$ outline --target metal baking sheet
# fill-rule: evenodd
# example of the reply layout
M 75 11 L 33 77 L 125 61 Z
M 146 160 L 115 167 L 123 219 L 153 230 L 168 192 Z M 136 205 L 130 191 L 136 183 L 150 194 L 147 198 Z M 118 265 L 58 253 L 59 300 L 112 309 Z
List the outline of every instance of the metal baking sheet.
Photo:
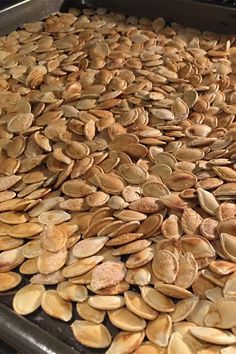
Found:
M 138 0 L 41 0 L 24 0 L 15 2 L 15 6 L 0 7 L 0 35 L 7 34 L 19 27 L 26 22 L 30 22 L 42 19 L 60 10 L 67 11 L 69 7 L 105 7 L 111 10 L 116 10 L 129 15 L 157 17 L 161 16 L 170 22 L 175 21 L 194 27 L 228 33 L 234 32 L 234 25 L 236 17 L 236 11 L 227 7 L 213 6 L 208 3 L 202 3 L 198 1 L 180 0 L 146 0 L 144 1 Z M 85 348 L 76 341 L 69 326 L 75 319 L 79 319 L 74 307 L 74 313 L 73 320 L 67 323 L 54 319 L 48 316 L 40 309 L 24 319 L 10 311 L 13 297 L 17 289 L 13 291 L 9 292 L 0 295 L 0 339 L 3 340 L 23 354 L 70 354 L 74 353 L 89 354 L 104 353 L 104 350 L 94 350 L 90 348 Z M 0 343 L 0 354 L 15 354 L 8 346 Z M 118 332 L 109 322 L 106 317 L 105 322 L 113 336 Z M 29 277 L 25 277 L 18 288 L 29 283 Z M 68 346 L 63 348 L 63 343 Z M 1 304 L 7 306 L 1 308 Z M 40 327 L 44 332 L 39 331 Z

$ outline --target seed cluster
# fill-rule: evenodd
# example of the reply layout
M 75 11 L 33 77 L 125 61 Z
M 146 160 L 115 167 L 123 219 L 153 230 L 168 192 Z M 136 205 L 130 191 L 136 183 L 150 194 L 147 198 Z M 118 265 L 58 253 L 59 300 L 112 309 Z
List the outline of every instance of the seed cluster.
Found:
M 20 286 L 22 275 L 29 276 L 30 284 L 20 288 L 13 298 L 13 308 L 18 314 L 27 315 L 41 307 L 48 315 L 70 323 L 75 338 L 83 345 L 92 348 L 107 348 L 106 354 L 195 354 L 216 353 L 227 354 L 236 353 L 236 90 L 236 56 L 235 37 L 200 31 L 176 24 L 166 25 L 162 17 L 152 21 L 147 18 L 127 17 L 100 9 L 75 10 L 50 16 L 45 21 L 25 24 L 22 29 L 0 38 L 0 293 Z M 120 330 L 113 339 L 106 325 L 109 322 Z M 72 318 L 72 306 L 76 306 L 77 318 Z M 19 266 L 19 272 L 12 271 Z

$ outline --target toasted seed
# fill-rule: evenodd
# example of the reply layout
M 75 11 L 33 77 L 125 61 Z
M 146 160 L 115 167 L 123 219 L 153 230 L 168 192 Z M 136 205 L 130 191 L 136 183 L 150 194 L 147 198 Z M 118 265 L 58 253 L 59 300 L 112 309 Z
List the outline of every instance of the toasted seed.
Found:
M 58 283 L 57 290 L 58 294 L 65 300 L 68 301 L 72 301 L 81 302 L 85 301 L 88 295 L 88 293 L 86 287 L 82 285 L 73 284 L 67 281 L 66 281 L 59 284 Z
M 121 175 L 128 183 L 133 184 L 139 184 L 145 182 L 148 177 L 148 174 L 146 170 L 136 165 L 128 164 L 124 164 L 120 166 L 119 170 Z
M 175 307 L 174 303 L 170 299 L 154 289 L 150 287 L 146 286 L 140 288 L 142 299 L 143 297 L 144 302 L 145 302 L 156 311 L 165 312 L 170 312 L 174 311 Z
M 65 264 L 67 257 L 67 250 L 64 248 L 57 252 L 58 253 L 48 251 L 44 251 L 39 255 L 37 263 L 38 268 L 40 273 L 44 274 L 48 274 L 53 273 L 61 268 Z
M 95 267 L 92 274 L 91 285 L 92 287 L 95 291 L 104 288 L 118 284 L 121 281 L 125 278 L 126 273 L 126 269 L 123 263 L 121 262 L 109 261 L 107 261 Z
M 183 337 L 180 333 L 176 332 L 175 332 L 171 334 L 170 340 L 168 346 L 167 353 L 170 354 L 183 354 L 181 353 L 189 354 L 193 354 L 193 352 L 188 344 L 184 341 Z
M 73 248 L 73 255 L 78 258 L 83 258 L 95 255 L 95 254 L 101 250 L 107 241 L 108 239 L 108 237 L 97 237 L 95 238 L 91 238 L 79 241 Z
M 96 175 L 96 181 L 98 185 L 105 193 L 112 194 L 118 194 L 123 190 L 125 186 L 123 180 L 119 177 L 115 175 L 101 173 Z M 93 193 L 88 193 L 91 194 Z
M 63 276 L 67 278 L 71 277 L 75 277 L 84 274 L 92 269 L 99 263 L 103 260 L 103 256 L 94 256 L 86 258 L 76 261 L 75 261 L 69 265 L 66 266 L 62 271 Z
M 231 235 L 236 236 L 236 218 L 228 218 L 225 220 L 220 221 L 219 226 L 218 224 L 218 229 L 219 233 L 226 233 Z
M 114 353 L 121 354 L 128 354 L 132 352 L 139 347 L 139 346 L 142 342 L 145 336 L 145 332 L 143 331 L 131 332 L 121 331 L 114 338 L 110 347 L 106 352 L 106 354 L 110 354 Z
M 47 290 L 43 295 L 41 300 L 41 304 L 42 308 L 49 316 L 60 319 L 61 320 L 67 322 L 72 318 L 72 304 L 62 299 L 58 294 L 56 290 Z
M 166 348 L 158 346 L 150 342 L 146 341 L 144 342 L 139 346 L 140 347 L 133 352 L 136 354 L 147 354 L 145 353 L 154 354 L 165 354 L 166 350 Z
M 211 215 L 215 215 L 216 210 L 219 206 L 219 205 L 213 194 L 201 188 L 199 188 L 197 189 L 198 197 L 199 201 L 202 208 Z
M 128 269 L 138 268 L 139 267 L 143 266 L 148 263 L 153 259 L 153 249 L 150 247 L 148 247 L 143 250 L 134 254 L 129 256 L 125 264 Z
M 71 219 L 71 215 L 66 212 L 61 210 L 51 210 L 53 211 L 48 211 L 43 213 L 38 217 L 38 221 L 42 224 L 48 225 L 50 224 L 57 225 L 62 223 Z
M 77 341 L 87 347 L 94 348 L 105 348 L 109 346 L 111 342 L 111 336 L 107 328 L 102 324 L 98 324 L 88 321 L 82 321 L 76 320 L 76 321 L 72 323 L 71 328 L 74 336 Z
M 148 247 L 151 243 L 151 241 L 145 240 L 136 240 L 138 241 L 134 241 L 127 244 L 119 247 L 113 250 L 112 253 L 115 256 L 123 255 L 127 254 L 131 254 L 136 253 Z
M 115 237 L 111 239 L 107 242 L 106 241 L 106 246 L 118 246 L 126 244 L 136 240 L 142 237 L 144 235 L 141 233 L 126 233 Z
M 190 208 L 186 208 L 183 213 L 182 216 L 181 221 L 181 225 L 183 229 L 186 234 L 198 234 L 199 228 L 203 220 L 201 216 L 194 210 Z
M 171 318 L 168 314 L 164 314 L 159 316 L 155 319 L 149 322 L 146 329 L 146 335 L 147 337 L 152 343 L 162 347 L 166 347 L 168 344 L 169 338 L 171 333 L 172 323 Z
M 137 211 L 129 210 L 124 210 L 116 212 L 115 211 L 114 216 L 117 218 L 124 221 L 141 221 L 145 219 L 146 219 L 147 216 L 143 213 Z
M 150 283 L 151 279 L 151 274 L 149 270 L 145 267 L 139 267 L 141 268 L 128 269 L 125 279 L 129 284 L 136 285 L 141 285 L 139 286 L 147 285 Z
M 195 327 L 190 329 L 190 332 L 196 337 L 204 341 L 215 344 L 226 345 L 233 344 L 236 342 L 236 338 L 231 332 L 227 331 L 223 331 L 215 328 L 207 327 Z
M 93 308 L 88 302 L 89 301 L 85 301 L 81 303 L 77 303 L 76 308 L 78 314 L 82 319 L 93 322 L 98 324 L 103 322 L 106 312 L 104 311 Z
M 13 186 L 22 179 L 22 176 L 18 176 L 12 175 L 13 176 L 8 176 L 0 177 L 0 192 L 5 191 L 12 187 Z
M 67 240 L 67 236 L 65 232 L 57 228 L 53 225 L 48 224 L 50 225 L 46 225 L 41 235 L 40 242 L 41 240 L 41 246 L 46 250 L 52 252 L 56 252 L 60 251 L 63 247 L 65 247 Z
M 123 297 L 119 296 L 108 296 L 97 295 L 90 297 L 88 300 L 88 304 L 92 307 L 99 310 L 106 310 L 106 311 L 110 310 L 114 310 L 120 308 L 124 306 L 124 301 Z
M 153 259 L 152 262 L 152 270 L 154 274 L 157 278 L 161 280 L 165 283 L 173 283 L 175 280 L 178 273 L 179 267 L 178 259 L 177 259 L 175 255 L 168 251 L 162 250 L 161 250 L 155 254 Z
M 212 302 L 208 300 L 199 300 L 193 311 L 190 314 L 187 319 L 190 322 L 194 323 L 199 326 L 204 326 L 204 320 L 212 304 Z
M 115 285 L 108 287 L 97 290 L 97 291 L 90 286 L 87 286 L 88 289 L 92 291 L 98 295 L 118 295 L 123 293 L 129 289 L 129 284 L 123 280 L 122 281 Z
M 109 199 L 109 194 L 107 194 L 101 191 L 100 191 L 93 193 L 86 197 L 86 201 L 89 206 L 92 207 L 96 207 L 101 206 L 105 204 L 106 204 Z
M 184 253 L 188 252 L 192 253 L 195 258 L 210 257 L 214 257 L 215 255 L 215 251 L 208 240 L 201 236 L 195 235 L 197 236 L 186 235 L 181 238 L 181 246 L 182 248 Z
M 15 268 L 21 264 L 22 264 L 25 258 L 24 259 L 23 251 L 21 247 L 19 247 L 14 249 L 5 251 L 0 253 L 0 273 L 7 272 Z
M 156 282 L 158 283 L 154 284 L 156 290 L 165 295 L 171 297 L 175 298 L 182 299 L 188 298 L 193 296 L 193 294 L 189 291 L 187 290 L 172 284 L 164 284 Z
M 182 211 L 183 210 L 188 207 L 187 203 L 182 200 L 179 196 L 174 194 L 169 194 L 171 195 L 160 196 L 159 200 L 166 206 L 170 208 Z
M 38 271 L 37 261 L 37 257 L 31 259 L 29 259 L 22 263 L 19 269 L 19 270 L 21 274 L 32 275 L 38 273 L 39 269 Z
M 162 203 L 159 202 L 158 198 L 148 197 L 142 197 L 144 198 L 139 198 L 139 199 L 129 204 L 129 208 L 135 211 L 143 213 L 155 213 L 163 209 L 163 207 Z
M 22 279 L 21 275 L 17 273 L 13 272 L 8 272 L 4 273 L 0 273 L 0 292 L 4 292 L 14 288 L 18 286 Z
M 17 238 L 27 238 L 35 236 L 39 234 L 43 229 L 44 228 L 40 225 L 36 223 L 31 222 L 27 222 L 29 223 L 20 224 L 12 226 L 8 231 L 10 236 Z
M 206 326 L 220 328 L 225 329 L 229 329 L 235 326 L 236 321 L 235 320 L 235 300 L 234 296 L 229 298 L 222 298 L 212 305 L 208 313 L 205 318 L 204 322 Z
M 180 258 L 179 263 L 179 271 L 175 280 L 175 284 L 185 289 L 189 288 L 193 283 L 197 276 L 198 268 L 198 266 L 196 261 L 192 253 L 188 252 L 187 252 Z
M 140 317 L 148 320 L 152 320 L 156 318 L 158 314 L 158 313 L 145 303 L 140 295 L 134 292 L 130 291 L 126 291 L 124 294 L 124 298 L 125 304 L 130 311 L 136 315 Z
M 24 242 L 24 241 L 20 239 L 16 239 L 12 237 L 8 236 L 1 236 L 0 239 L 0 251 L 4 251 L 16 248 L 21 246 Z
M 177 322 L 182 321 L 188 317 L 192 312 L 196 306 L 198 302 L 198 297 L 194 296 L 191 297 L 186 299 L 184 299 L 179 301 L 175 306 L 175 310 L 170 314 L 172 321 L 173 322 Z
M 134 314 L 124 307 L 121 307 L 123 308 L 108 311 L 108 316 L 111 323 L 116 327 L 126 331 L 138 331 L 142 330 L 146 327 L 146 323 L 144 319 L 142 319 Z
M 221 233 L 220 236 L 220 244 L 224 253 L 228 260 L 230 260 L 234 262 L 236 261 L 236 249 L 235 242 L 236 244 L 235 236 L 230 235 L 226 233 Z
M 171 215 L 162 223 L 161 228 L 161 230 L 165 238 L 169 239 L 176 238 L 176 239 L 180 238 L 181 234 L 181 228 L 180 224 L 179 219 L 176 215 Z
M 37 257 L 42 254 L 43 250 L 42 246 L 41 248 L 41 243 L 39 239 L 35 239 L 37 240 L 33 240 L 26 243 L 23 248 L 23 253 L 24 257 L 29 258 L 29 259 Z
M 160 214 L 154 214 L 147 217 L 140 226 L 137 231 L 144 234 L 145 237 L 149 237 L 156 233 L 160 228 L 162 224 L 163 220 L 163 216 Z
M 13 299 L 13 308 L 15 312 L 21 315 L 27 315 L 33 312 L 39 308 L 41 303 L 41 299 L 46 290 L 44 286 L 42 285 L 30 284 L 20 289 L 15 295 Z
M 67 181 L 63 183 L 62 188 L 63 193 L 68 196 L 78 198 L 85 197 L 95 192 L 96 192 L 96 188 L 83 181 L 78 180 L 74 179 L 76 180 Z

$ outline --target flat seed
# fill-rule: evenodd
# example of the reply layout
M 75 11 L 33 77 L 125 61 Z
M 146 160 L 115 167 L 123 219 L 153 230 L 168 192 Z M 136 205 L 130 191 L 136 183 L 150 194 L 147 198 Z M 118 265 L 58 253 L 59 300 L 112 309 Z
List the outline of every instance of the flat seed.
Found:
M 138 331 L 142 330 L 146 327 L 146 323 L 144 319 L 142 319 L 135 315 L 127 309 L 123 307 L 123 308 L 118 309 L 116 310 L 108 311 L 108 316 L 111 323 L 116 327 L 126 331 Z
M 96 192 L 96 188 L 90 185 L 83 181 L 75 180 L 71 180 L 73 181 L 67 181 L 63 183 L 62 188 L 63 193 L 68 196 L 78 198 L 85 197 L 95 192 Z
M 183 288 L 176 285 L 170 284 L 157 284 L 159 283 L 155 284 L 155 289 L 165 295 L 171 297 L 175 298 L 182 299 L 188 298 L 193 296 L 193 294 L 189 291 Z
M 157 278 L 161 280 L 165 283 L 173 283 L 175 280 L 179 270 L 179 265 L 178 260 L 175 256 L 175 255 L 168 251 L 162 250 L 159 251 L 159 252 L 155 254 L 153 259 L 152 262 L 152 270 L 154 274 Z
M 170 354 L 183 354 L 181 353 L 189 354 L 193 354 L 193 352 L 189 346 L 185 342 L 182 335 L 180 333 L 176 332 L 175 332 L 171 334 L 170 340 L 168 346 L 167 353 Z
M 110 174 L 99 174 L 96 176 L 96 180 L 98 184 L 98 185 L 105 193 L 112 194 L 118 194 L 123 190 L 125 186 L 123 181 L 120 177 Z
M 61 320 L 67 322 L 72 318 L 72 304 L 62 299 L 58 294 L 56 290 L 47 290 L 43 295 L 41 301 L 41 305 L 43 310 L 50 316 Z
M 148 177 L 148 174 L 146 170 L 136 165 L 126 164 L 120 166 L 119 170 L 121 174 L 121 175 L 128 183 L 133 184 L 139 184 L 145 182 Z
M 23 254 L 23 252 L 22 248 L 19 247 L 14 249 L 5 251 L 0 253 L 0 273 L 7 272 L 15 268 L 21 264 L 22 264 L 25 258 Z
M 35 236 L 39 234 L 43 229 L 44 228 L 40 225 L 36 223 L 30 222 L 22 224 L 12 226 L 9 230 L 9 235 L 16 238 L 27 238 Z
M 77 341 L 87 347 L 94 348 L 105 348 L 109 346 L 111 342 L 111 336 L 109 332 L 106 327 L 102 324 L 98 324 L 88 321 L 82 321 L 76 320 L 76 321 L 72 323 L 71 328 L 74 336 Z
M 24 131 L 30 127 L 33 121 L 34 116 L 33 115 L 32 113 L 20 113 L 12 117 L 7 126 L 8 131 L 14 133 L 19 133 Z
M 176 215 L 171 215 L 162 223 L 161 228 L 161 230 L 165 238 L 170 239 L 175 238 L 173 239 L 177 239 L 180 238 L 182 231 L 181 233 L 181 228 L 180 224 L 179 219 Z
M 126 269 L 123 263 L 121 262 L 107 261 L 95 267 L 92 274 L 91 285 L 92 287 L 95 291 L 104 288 L 118 284 L 121 281 L 125 278 L 126 273 Z
M 136 354 L 143 354 L 147 353 L 152 354 L 164 354 L 166 351 L 167 350 L 163 347 L 158 346 L 150 342 L 146 341 L 144 342 L 139 346 L 140 347 L 133 352 Z
M 235 326 L 235 300 L 234 296 L 229 298 L 222 298 L 212 305 L 208 313 L 205 318 L 205 326 L 214 327 L 224 329 L 229 329 Z
M 51 224 L 56 225 L 60 224 L 71 219 L 71 216 L 67 212 L 59 210 L 51 210 L 53 211 L 48 211 L 43 213 L 38 217 L 38 221 L 42 224 L 49 225 Z
M 151 243 L 150 241 L 146 240 L 138 240 L 119 247 L 113 250 L 112 253 L 115 256 L 123 255 L 127 254 L 131 254 L 136 253 L 148 247 Z
M 78 258 L 83 258 L 95 255 L 95 254 L 101 250 L 106 243 L 108 239 L 108 237 L 97 237 L 95 238 L 91 238 L 79 241 L 73 248 L 73 255 Z
M 76 308 L 78 315 L 83 319 L 87 321 L 90 321 L 98 324 L 103 322 L 106 312 L 101 310 L 96 309 L 89 305 L 88 301 L 85 301 L 81 303 L 77 303 Z
M 36 310 L 40 307 L 42 297 L 45 292 L 45 287 L 42 285 L 30 284 L 20 289 L 16 294 L 13 299 L 13 308 L 15 312 L 21 315 L 27 315 L 34 312 Z
M 8 272 L 4 273 L 0 273 L 0 291 L 3 292 L 10 290 L 18 286 L 22 279 L 21 275 L 18 274 L 13 272 Z
M 0 251 L 4 251 L 13 249 L 21 246 L 24 242 L 24 241 L 20 239 L 16 239 L 12 237 L 8 236 L 1 236 L 0 239 Z
M 211 215 L 215 215 L 216 210 L 219 206 L 219 205 L 213 194 L 201 188 L 199 188 L 197 189 L 198 197 L 199 201 L 202 208 Z
M 158 198 L 148 197 L 142 197 L 144 198 L 139 198 L 139 199 L 129 204 L 129 208 L 135 211 L 143 213 L 154 213 L 158 212 L 163 209 L 163 207 L 162 203 L 159 202 Z
M 142 342 L 145 336 L 145 332 L 144 331 L 130 332 L 122 331 L 117 334 L 113 340 L 111 345 L 107 351 L 106 350 L 106 354 L 111 354 L 115 353 L 120 354 L 128 354 L 132 352 L 139 347 L 139 346 Z
M 114 216 L 117 218 L 124 221 L 141 221 L 145 219 L 146 219 L 147 216 L 143 213 L 137 211 L 129 210 L 124 210 L 116 212 L 115 211 Z
M 67 236 L 65 232 L 57 228 L 53 225 L 46 225 L 43 231 L 40 236 L 41 244 L 42 248 L 46 250 L 52 252 L 56 252 L 60 251 L 63 247 L 65 247 L 67 240 Z
M 128 291 L 124 293 L 124 299 L 126 307 L 133 313 L 138 316 L 144 319 L 151 320 L 155 319 L 158 315 L 158 313 L 145 303 L 140 295 L 136 293 L 131 291 Z
M 22 274 L 31 275 L 36 274 L 38 273 L 37 258 L 36 256 L 35 258 L 29 259 L 22 263 L 19 269 L 20 273 Z
M 224 331 L 217 329 L 209 327 L 196 327 L 191 329 L 190 328 L 191 333 L 196 337 L 204 341 L 215 344 L 226 345 L 233 344 L 236 342 L 236 338 L 232 333 L 228 331 Z
M 124 306 L 124 301 L 123 297 L 119 296 L 108 296 L 97 295 L 93 296 L 88 299 L 88 303 L 91 307 L 99 310 L 103 310 L 107 311 L 110 310 L 114 310 L 120 308 Z
M 142 299 L 143 297 L 144 302 L 145 302 L 156 311 L 165 312 L 170 312 L 174 311 L 175 307 L 174 303 L 167 297 L 162 294 L 151 287 L 146 286 L 140 288 Z
M 179 263 L 179 271 L 175 280 L 175 284 L 185 289 L 189 288 L 193 283 L 197 276 L 198 268 L 198 266 L 196 261 L 192 253 L 188 252 L 187 252 L 180 258 Z
M 43 250 L 42 246 L 41 248 L 41 243 L 39 239 L 35 239 L 37 240 L 33 240 L 26 243 L 23 248 L 23 253 L 24 257 L 29 258 L 29 259 L 37 257 L 42 254 Z
M 86 287 L 82 285 L 73 284 L 67 281 L 60 283 L 57 287 L 57 291 L 60 297 L 67 301 L 71 301 L 82 302 L 86 300 L 88 295 L 88 293 Z
M 92 256 L 94 257 L 90 257 L 86 258 L 76 261 L 65 267 L 64 268 L 62 272 L 63 276 L 67 278 L 74 277 L 84 274 L 96 266 L 96 264 L 100 263 L 103 259 L 103 256 Z
M 147 337 L 152 343 L 162 347 L 166 347 L 168 345 L 169 339 L 171 333 L 172 325 L 171 317 L 166 314 L 164 314 L 159 316 L 155 319 L 149 322 L 146 329 L 146 335 Z
M 49 274 L 54 272 L 62 268 L 66 261 L 67 257 L 67 250 L 64 248 L 57 252 L 58 253 L 47 251 L 43 251 L 41 255 L 39 255 L 37 264 L 38 266 L 39 272 L 43 274 Z
M 125 279 L 129 284 L 136 285 L 141 285 L 139 286 L 147 285 L 150 283 L 151 279 L 151 275 L 150 271 L 146 268 L 144 267 L 140 267 L 142 268 L 128 269 Z
M 201 216 L 194 210 L 190 208 L 186 208 L 183 213 L 182 216 L 181 221 L 181 225 L 183 229 L 186 234 L 197 234 L 199 230 L 199 226 L 201 225 L 203 220 Z
M 153 249 L 150 247 L 148 247 L 143 250 L 134 254 L 129 256 L 125 264 L 128 269 L 138 268 L 139 267 L 143 266 L 151 261 L 153 257 Z
M 181 300 L 176 304 L 174 312 L 170 313 L 172 314 L 170 315 L 173 322 L 178 322 L 182 321 L 188 317 L 192 312 L 196 306 L 198 302 L 198 297 L 193 296 L 189 298 Z

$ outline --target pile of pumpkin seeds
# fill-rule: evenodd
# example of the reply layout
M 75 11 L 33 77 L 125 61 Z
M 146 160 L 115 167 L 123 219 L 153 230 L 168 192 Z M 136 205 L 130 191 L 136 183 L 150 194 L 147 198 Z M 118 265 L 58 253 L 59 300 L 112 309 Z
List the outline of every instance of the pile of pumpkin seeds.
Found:
M 12 303 L 17 314 L 27 315 L 41 307 L 48 315 L 69 323 L 77 341 L 90 348 L 105 348 L 107 354 L 177 354 L 236 353 L 236 70 L 236 56 L 235 37 L 200 31 L 173 23 L 167 26 L 161 17 L 153 21 L 147 18 L 127 17 L 100 9 L 80 11 L 76 9 L 54 15 L 41 22 L 29 23 L 19 30 L 0 38 L 0 275 L 0 291 L 5 292 L 19 286 Z M 109 322 L 120 331 L 113 339 L 107 326 Z M 20 288 L 22 276 L 29 279 L 29 285 Z M 71 315 L 74 306 L 77 311 L 76 318 Z

